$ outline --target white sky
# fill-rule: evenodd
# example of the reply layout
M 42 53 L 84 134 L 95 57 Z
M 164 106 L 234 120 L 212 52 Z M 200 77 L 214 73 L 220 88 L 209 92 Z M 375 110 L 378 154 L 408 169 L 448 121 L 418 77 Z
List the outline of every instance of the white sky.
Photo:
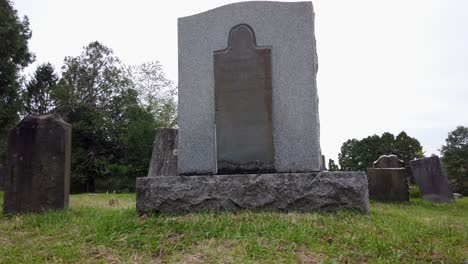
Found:
M 396 134 L 403 130 L 420 141 L 427 155 L 437 154 L 448 133 L 458 125 L 468 126 L 468 0 L 314 0 L 316 18 L 316 35 L 319 60 L 318 91 L 320 99 L 321 139 L 322 150 L 327 159 L 332 157 L 336 161 L 342 143 L 351 138 L 359 139 L 374 134 L 380 134 L 386 131 Z M 210 0 L 197 1 L 113 0 L 12 0 L 20 14 L 29 16 L 33 36 L 29 45 L 37 57 L 36 62 L 28 71 L 33 71 L 38 63 L 50 62 L 59 69 L 65 56 L 77 56 L 89 42 L 97 40 L 113 49 L 115 54 L 126 64 L 139 64 L 146 61 L 159 60 L 169 78 L 177 83 L 177 18 L 197 13 L 236 1 Z

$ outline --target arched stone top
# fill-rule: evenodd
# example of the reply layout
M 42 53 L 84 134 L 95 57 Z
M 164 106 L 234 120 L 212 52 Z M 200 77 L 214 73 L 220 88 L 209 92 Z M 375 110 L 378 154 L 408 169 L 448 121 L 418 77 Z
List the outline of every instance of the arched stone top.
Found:
M 256 43 L 255 34 L 254 30 L 249 25 L 245 24 L 240 24 L 235 26 L 230 30 L 229 35 L 228 46 L 234 49 L 241 49 L 249 47 L 247 46 L 256 47 Z

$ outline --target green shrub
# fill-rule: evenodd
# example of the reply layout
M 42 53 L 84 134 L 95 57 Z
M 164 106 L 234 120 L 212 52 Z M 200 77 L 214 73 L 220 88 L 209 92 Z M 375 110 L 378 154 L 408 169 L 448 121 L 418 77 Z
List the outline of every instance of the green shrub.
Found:
M 410 198 L 421 198 L 421 195 L 419 187 L 416 185 L 410 185 L 409 190 L 409 194 Z

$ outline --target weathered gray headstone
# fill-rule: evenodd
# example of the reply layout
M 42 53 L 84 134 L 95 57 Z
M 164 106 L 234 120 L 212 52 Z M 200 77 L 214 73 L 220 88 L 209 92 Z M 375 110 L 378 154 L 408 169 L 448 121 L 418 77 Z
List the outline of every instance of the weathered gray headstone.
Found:
M 448 179 L 438 156 L 434 156 L 426 158 L 410 161 L 411 169 L 416 182 L 420 189 L 421 194 L 424 199 L 429 201 L 440 202 L 454 202 L 454 197 L 448 182 Z
M 51 115 L 44 116 L 29 116 L 25 118 L 14 128 L 10 132 L 8 140 L 4 203 L 4 213 L 41 212 L 50 209 L 67 208 L 69 203 L 69 189 L 71 146 L 71 125 L 63 121 L 59 116 Z
M 322 171 L 327 170 L 325 161 L 325 157 L 323 154 L 321 157 L 321 161 L 320 170 Z
M 163 176 L 171 176 L 178 175 L 177 170 L 177 138 L 178 130 L 171 128 L 158 128 L 156 132 L 155 140 L 153 145 L 153 149 L 151 161 L 148 173 L 148 177 Z
M 397 157 L 396 155 L 392 154 L 390 155 L 381 155 L 375 162 L 374 160 L 373 167 L 376 168 L 400 168 L 404 167 L 404 162 Z
M 217 160 L 218 173 L 252 172 L 256 173 L 273 171 L 274 160 L 272 128 L 272 87 L 271 64 L 271 48 L 257 47 L 253 29 L 247 25 L 241 23 L 230 30 L 228 45 L 226 49 L 214 52 L 215 104 L 215 109 Z
M 4 186 L 5 176 L 5 170 L 4 166 L 0 164 L 0 190 L 3 190 Z
M 385 201 L 394 202 L 402 202 L 409 201 L 409 187 L 407 178 L 404 168 L 368 168 L 367 172 L 369 187 L 369 198 L 373 200 Z
M 246 209 L 251 210 L 259 210 L 266 209 L 271 210 L 308 212 L 313 211 L 325 211 L 350 210 L 365 213 L 369 213 L 369 202 L 366 173 L 362 172 L 323 172 L 317 173 L 289 173 L 267 174 L 219 175 L 196 176 L 158 177 L 137 178 L 137 209 L 140 214 L 144 214 L 152 212 L 181 213 L 207 211 L 233 211 Z
M 237 149 L 233 156 L 241 151 L 249 153 L 258 153 L 259 148 L 267 151 L 258 160 L 269 165 L 271 161 L 271 136 L 273 141 L 273 167 L 276 172 L 305 172 L 320 171 L 321 154 L 320 147 L 318 100 L 316 84 L 316 75 L 318 67 L 314 30 L 314 14 L 311 2 L 297 2 L 293 3 L 258 1 L 229 4 L 203 13 L 178 19 L 179 62 L 178 109 L 179 143 L 178 150 L 178 173 L 184 175 L 218 174 L 217 166 L 223 152 L 217 153 L 216 87 L 215 76 L 220 66 L 213 52 L 227 49 L 230 31 L 240 24 L 247 25 L 254 32 L 257 47 L 270 47 L 271 62 L 266 62 L 267 55 L 254 56 L 258 68 L 248 74 L 244 70 L 239 76 L 231 75 L 226 77 L 237 77 L 232 83 L 250 81 L 259 82 L 263 77 L 265 82 L 260 86 L 266 89 L 271 88 L 271 107 L 269 100 L 269 92 L 265 90 L 252 93 L 252 97 L 264 97 L 265 102 L 259 101 L 259 107 L 266 108 L 260 113 L 251 113 L 253 117 L 261 118 L 261 134 L 266 137 L 260 143 L 255 145 L 255 151 Z M 250 131 L 250 127 L 236 127 L 236 137 L 244 130 Z M 271 110 L 271 132 L 269 122 L 264 120 Z M 244 66 L 252 67 L 249 63 L 245 64 L 241 59 L 237 68 Z M 247 98 L 238 91 L 237 98 Z M 269 71 L 271 66 L 271 77 L 267 76 Z M 258 53 L 259 49 L 250 49 Z M 249 162 L 257 163 L 257 159 Z

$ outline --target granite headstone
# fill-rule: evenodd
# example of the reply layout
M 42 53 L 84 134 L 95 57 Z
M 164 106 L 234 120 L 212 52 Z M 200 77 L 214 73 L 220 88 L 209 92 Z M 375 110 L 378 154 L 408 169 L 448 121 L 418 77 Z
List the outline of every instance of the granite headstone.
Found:
M 48 115 L 44 116 L 29 116 L 25 118 L 14 128 L 10 131 L 8 141 L 4 203 L 4 213 L 41 212 L 51 209 L 67 208 L 69 203 L 69 188 L 71 148 L 71 126 L 56 115 Z
M 426 158 L 411 161 L 410 162 L 411 169 L 416 182 L 419 187 L 423 199 L 430 201 L 437 202 L 454 202 L 454 198 L 453 193 L 449 185 L 447 176 L 438 156 L 434 156 Z
M 314 30 L 314 12 L 311 2 L 297 2 L 293 3 L 260 1 L 252 1 L 229 4 L 198 14 L 178 19 L 179 74 L 178 97 L 178 122 L 179 130 L 178 153 L 178 171 L 180 175 L 195 175 L 218 174 L 223 172 L 225 158 L 233 158 L 235 168 L 241 168 L 237 173 L 250 173 L 249 169 L 243 170 L 239 164 L 259 164 L 258 168 L 280 172 L 320 172 L 321 155 L 320 146 L 318 100 L 316 81 L 318 63 Z M 233 94 L 240 104 L 247 103 L 244 111 L 249 112 L 251 116 L 241 113 L 238 105 L 229 104 L 228 90 L 239 84 L 247 84 L 248 91 L 238 91 Z M 236 127 L 232 133 L 227 132 L 228 124 L 220 123 L 220 114 L 232 114 L 228 119 L 248 126 Z M 250 39 L 245 48 L 228 51 L 236 41 L 229 43 L 235 32 L 241 33 L 240 39 L 242 46 L 245 39 Z M 253 145 L 251 150 L 244 142 L 239 142 L 240 138 L 252 142 L 247 138 L 262 139 Z M 259 136 L 250 133 L 252 123 L 249 119 L 260 119 L 255 123 Z M 223 107 L 238 107 L 227 111 L 215 111 L 220 102 Z M 240 143 L 241 148 L 237 148 L 231 153 L 230 143 Z M 238 157 L 241 152 L 247 153 L 245 157 Z M 235 75 L 230 69 L 236 70 L 240 74 Z M 258 105 L 252 103 L 256 98 Z M 245 59 L 242 54 L 249 54 Z M 244 131 L 251 134 L 242 135 Z M 222 91 L 222 95 L 215 92 Z M 242 69 L 246 67 L 252 70 Z
M 150 164 L 148 173 L 148 177 L 163 176 L 173 176 L 177 175 L 177 138 L 178 130 L 173 128 L 157 128 L 156 133 L 155 140 L 153 146 L 153 150 Z
M 345 209 L 368 213 L 369 207 L 367 176 L 362 172 L 325 172 L 319 142 L 319 121 L 316 76 L 318 67 L 314 31 L 314 14 L 311 2 L 288 3 L 263 1 L 253 1 L 230 4 L 178 20 L 179 59 L 178 156 L 178 176 L 172 177 L 161 176 L 138 178 L 136 186 L 137 209 L 140 214 L 152 212 L 180 212 L 242 210 L 319 211 L 334 211 Z

